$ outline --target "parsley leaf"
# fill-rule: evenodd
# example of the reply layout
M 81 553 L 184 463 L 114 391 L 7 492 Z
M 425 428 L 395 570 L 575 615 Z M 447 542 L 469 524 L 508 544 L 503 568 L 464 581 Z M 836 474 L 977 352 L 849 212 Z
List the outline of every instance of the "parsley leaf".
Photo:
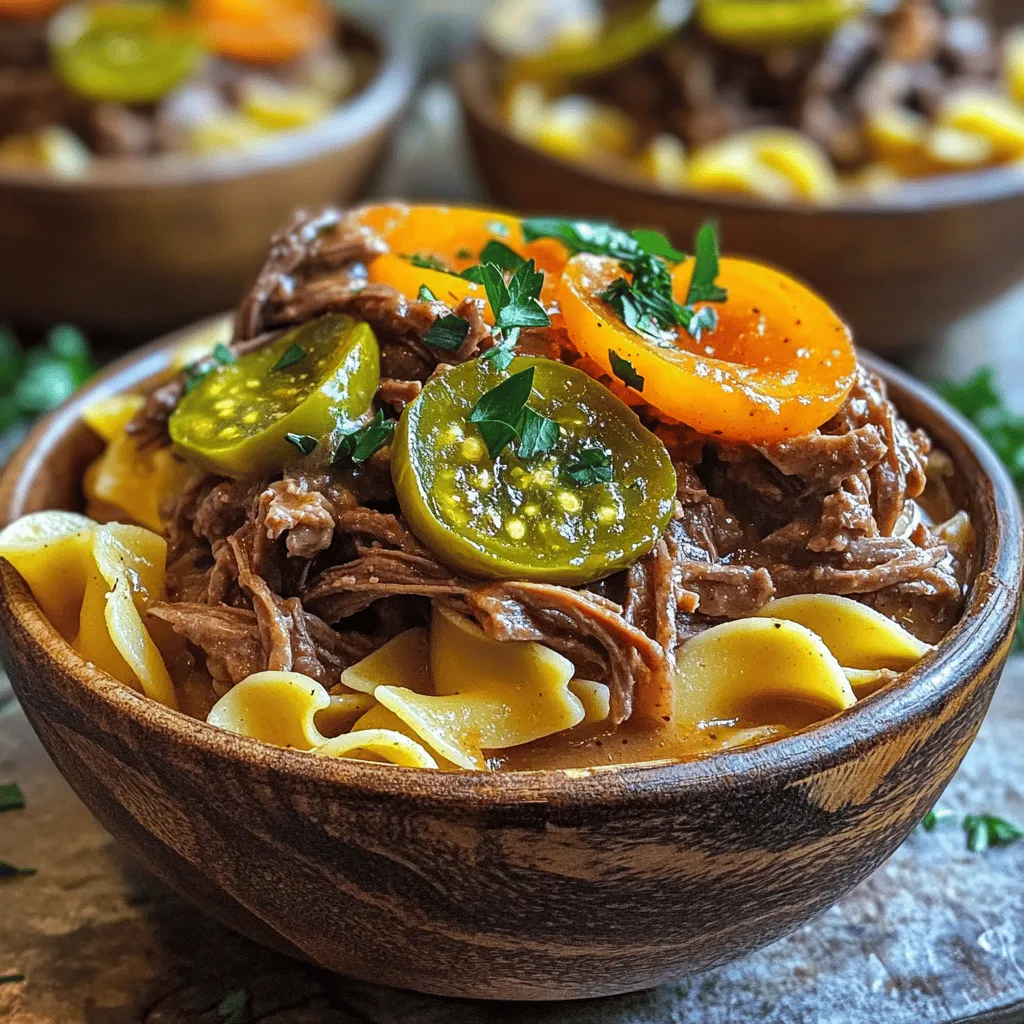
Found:
M 703 306 L 693 312 L 686 326 L 687 331 L 695 340 L 699 341 L 704 331 L 714 331 L 718 325 L 718 312 L 711 306 Z
M 508 246 L 495 239 L 490 239 L 480 252 L 479 260 L 482 265 L 493 264 L 502 270 L 514 273 L 526 260 Z
M 13 782 L 5 784 L 0 784 L 0 812 L 10 810 L 21 809 L 25 807 L 25 798 L 17 782 Z
M 631 232 L 632 236 L 638 243 L 643 251 L 651 255 L 659 256 L 672 262 L 679 262 L 686 258 L 686 254 L 676 249 L 662 233 L 649 229 L 636 229 Z
M 991 847 L 1007 846 L 1023 837 L 1024 833 L 1019 827 L 1003 818 L 989 814 L 967 815 L 963 821 L 963 827 L 967 835 L 967 845 L 970 852 L 981 853 Z
M 526 406 L 532 390 L 535 367 L 531 367 L 510 376 L 481 396 L 470 413 L 469 421 L 476 425 L 492 459 L 496 459 L 511 442 L 518 439 L 517 453 L 524 459 L 548 450 L 556 443 L 560 434 L 559 425 Z
M 435 320 L 431 325 L 424 337 L 424 342 L 429 346 L 447 351 L 454 351 L 460 348 L 470 329 L 469 321 L 453 313 L 449 313 Z
M 309 456 L 316 448 L 318 443 L 317 438 L 310 435 L 294 433 L 286 433 L 284 438 L 288 443 L 292 445 L 304 456 Z
M 642 392 L 644 387 L 644 377 L 637 373 L 630 361 L 622 357 L 614 349 L 609 349 L 608 354 L 613 374 L 624 383 L 638 392 Z
M 303 359 L 307 354 L 307 350 L 300 345 L 293 343 L 289 346 L 271 369 L 271 372 L 276 372 L 294 365 Z
M 696 236 L 694 265 L 685 304 L 690 305 L 698 301 L 722 302 L 726 300 L 728 292 L 715 283 L 719 270 L 719 243 L 717 230 L 713 222 L 707 221 L 701 225 Z
M 514 356 L 512 349 L 512 342 L 500 341 L 491 348 L 482 354 L 479 358 L 484 361 L 491 363 L 496 369 L 502 372 L 506 371 L 513 360 Z
M 523 411 L 523 420 L 520 429 L 520 441 L 517 447 L 517 454 L 522 458 L 530 458 L 534 456 L 551 450 L 557 442 L 560 436 L 560 426 L 557 422 L 547 418 L 527 406 Z
M 217 1006 L 218 1024 L 248 1024 L 251 1020 L 251 998 L 249 992 L 244 989 L 237 989 L 229 992 L 225 995 Z
M 428 269 L 450 274 L 454 273 L 436 256 L 431 255 L 411 254 L 403 254 L 403 257 L 409 261 L 413 266 L 423 269 Z
M 571 220 L 557 217 L 536 217 L 522 221 L 523 238 L 528 242 L 542 238 L 554 238 L 561 241 L 574 252 L 584 252 L 607 256 L 628 261 L 642 252 L 641 244 L 635 237 L 607 223 Z
M 357 464 L 365 462 L 377 451 L 391 441 L 395 430 L 395 422 L 385 418 L 383 412 L 378 409 L 374 419 L 368 424 L 342 437 L 331 461 L 336 464 L 347 459 Z
M 25 981 L 25 974 L 14 973 L 8 974 L 0 975 L 0 984 L 19 983 Z
M 234 362 L 236 357 L 229 347 L 223 343 L 218 342 L 212 350 L 212 356 L 216 361 L 222 365 L 228 365 Z
M 928 832 L 933 832 L 938 826 L 953 819 L 953 811 L 946 809 L 939 809 L 931 808 L 921 822 L 921 827 Z
M 604 450 L 596 448 L 587 448 L 580 451 L 576 459 L 567 469 L 568 476 L 575 482 L 585 486 L 603 482 L 610 482 L 612 475 L 609 456 Z
M 495 319 L 495 326 L 501 333 L 505 342 L 514 345 L 521 327 L 547 326 L 551 321 L 540 303 L 539 296 L 544 282 L 544 273 L 536 271 L 534 261 L 522 261 L 506 284 L 501 268 L 492 262 L 479 267 L 480 277 Z
M 36 874 L 36 868 L 21 868 L 0 860 L 0 879 L 5 879 L 17 877 L 28 877 Z
M 421 284 L 418 292 L 417 299 L 419 301 L 436 301 L 436 297 L 432 292 L 425 284 Z

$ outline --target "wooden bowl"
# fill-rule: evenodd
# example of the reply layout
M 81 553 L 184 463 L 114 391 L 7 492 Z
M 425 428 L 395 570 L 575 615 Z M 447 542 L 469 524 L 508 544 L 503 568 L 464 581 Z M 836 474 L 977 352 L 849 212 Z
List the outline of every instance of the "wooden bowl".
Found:
M 725 249 L 782 267 L 820 291 L 851 325 L 858 343 L 880 352 L 891 352 L 933 339 L 937 332 L 1024 278 L 1024 168 L 1003 167 L 969 175 L 937 178 L 917 183 L 891 198 L 823 207 L 671 191 L 555 157 L 513 135 L 501 118 L 490 64 L 478 52 L 463 59 L 454 70 L 474 155 L 494 200 L 510 209 L 579 216 L 658 228 L 688 252 L 699 223 L 711 217 L 719 223 Z
M 316 757 L 220 731 L 146 699 L 83 662 L 47 623 L 17 572 L 0 560 L 0 648 L 17 694 L 54 762 L 102 824 L 163 881 L 223 923 L 273 948 L 358 979 L 451 996 L 515 999 L 562 999 L 605 995 L 643 988 L 729 961 L 787 934 L 839 899 L 890 855 L 941 794 L 979 729 L 1008 651 L 1020 595 L 1021 523 L 1013 488 L 994 456 L 968 425 L 919 384 L 882 366 L 904 415 L 927 428 L 955 462 L 980 539 L 978 567 L 963 620 L 940 646 L 895 683 L 839 716 L 778 742 L 677 764 L 511 773 L 443 773 Z M 79 422 L 83 407 L 96 398 L 134 387 L 164 370 L 180 334 L 117 363 L 66 406 L 39 424 L 0 480 L 0 520 L 43 508 L 79 508 L 81 472 L 100 445 Z
M 100 161 L 81 179 L 62 179 L 43 172 L 0 170 L 0 314 L 4 320 L 33 330 L 66 320 L 107 335 L 146 337 L 235 305 L 266 257 L 267 238 L 285 224 L 297 206 L 317 207 L 350 199 L 361 186 L 412 90 L 415 68 L 407 36 L 394 36 L 378 55 L 377 73 L 361 92 L 316 127 L 274 137 L 254 151 L 197 157 L 175 154 L 139 159 Z

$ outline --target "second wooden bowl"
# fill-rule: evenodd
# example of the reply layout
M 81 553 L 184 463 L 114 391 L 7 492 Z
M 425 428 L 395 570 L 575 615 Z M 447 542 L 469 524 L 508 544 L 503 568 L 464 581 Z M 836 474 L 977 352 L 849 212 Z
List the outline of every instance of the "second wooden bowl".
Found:
M 915 668 L 850 711 L 787 739 L 682 764 L 516 773 L 443 773 L 332 759 L 270 746 L 208 726 L 144 698 L 85 663 L 45 620 L 19 575 L 0 560 L 0 649 L 19 699 L 57 766 L 103 825 L 162 880 L 216 919 L 278 950 L 359 979 L 450 996 L 514 999 L 560 999 L 599 996 L 639 989 L 727 962 L 789 933 L 841 897 L 891 854 L 941 794 L 979 729 L 1006 658 L 1020 597 L 1021 524 L 1012 486 L 996 459 L 969 427 L 925 389 L 893 371 L 883 370 L 903 415 L 926 428 L 954 460 L 979 537 L 978 568 L 962 622 Z M 81 473 L 100 445 L 80 421 L 83 408 L 94 399 L 136 387 L 165 370 L 181 335 L 119 362 L 68 405 L 38 425 L 0 481 L 0 522 L 40 509 L 81 507 Z
M 933 339 L 938 331 L 997 296 L 1024 276 L 1024 167 L 1004 167 L 966 176 L 931 179 L 889 199 L 830 207 L 770 203 L 743 198 L 668 191 L 557 158 L 513 135 L 500 115 L 491 68 L 480 53 L 464 58 L 454 73 L 472 146 L 484 179 L 495 200 L 510 209 L 568 215 L 659 228 L 687 252 L 702 220 L 717 220 L 727 250 L 781 267 L 818 289 L 850 324 L 859 344 L 881 352 L 891 352 Z
M 83 178 L 61 179 L 44 172 L 0 171 L 0 319 L 34 330 L 65 320 L 107 335 L 146 337 L 235 305 L 266 257 L 267 238 L 284 226 L 297 207 L 317 208 L 351 199 L 364 181 L 413 89 L 415 61 L 408 32 L 395 32 L 384 44 L 358 33 L 367 47 L 377 47 L 377 72 L 361 92 L 317 126 L 271 139 L 250 153 L 226 153 L 199 157 L 177 154 L 147 158 L 101 161 Z

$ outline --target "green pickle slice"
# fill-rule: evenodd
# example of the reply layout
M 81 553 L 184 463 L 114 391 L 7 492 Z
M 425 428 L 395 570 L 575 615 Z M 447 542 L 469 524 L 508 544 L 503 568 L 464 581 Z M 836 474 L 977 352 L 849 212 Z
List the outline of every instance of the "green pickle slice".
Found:
M 578 369 L 545 358 L 517 357 L 508 369 L 508 375 L 536 367 L 529 407 L 559 424 L 560 438 L 549 451 L 521 459 L 509 445 L 492 461 L 477 427 L 468 418 L 479 397 L 506 378 L 485 361 L 476 360 L 454 367 L 428 383 L 400 418 L 392 449 L 392 474 L 402 511 L 418 537 L 452 568 L 482 578 L 510 578 L 573 585 L 594 581 L 625 567 L 653 548 L 671 516 L 676 494 L 676 476 L 667 449 L 606 387 Z M 605 469 L 596 476 L 582 469 L 598 460 Z
M 165 2 L 135 2 L 73 5 L 58 14 L 50 26 L 51 46 L 56 69 L 67 85 L 81 96 L 101 102 L 150 103 L 158 101 L 195 70 L 204 54 L 197 35 L 182 16 Z
M 315 438 L 319 450 L 329 456 L 338 440 L 369 409 L 379 381 L 379 347 L 370 326 L 342 314 L 328 314 L 289 332 L 269 344 L 205 375 L 185 394 L 169 421 L 170 437 L 189 458 L 213 472 L 234 476 L 271 472 L 303 455 L 293 439 Z

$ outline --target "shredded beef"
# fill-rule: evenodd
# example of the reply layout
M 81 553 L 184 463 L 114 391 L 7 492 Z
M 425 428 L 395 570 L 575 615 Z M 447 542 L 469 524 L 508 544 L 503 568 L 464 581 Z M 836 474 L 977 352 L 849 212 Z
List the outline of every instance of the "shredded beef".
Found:
M 388 445 L 362 464 L 332 466 L 311 456 L 268 478 L 240 480 L 196 476 L 180 494 L 168 520 L 167 601 L 151 608 L 203 655 L 212 679 L 229 684 L 267 667 L 300 671 L 330 686 L 344 668 L 402 630 L 428 621 L 432 600 L 471 618 L 496 641 L 530 640 L 543 643 L 571 660 L 578 675 L 610 685 L 612 724 L 634 715 L 650 719 L 670 717 L 676 652 L 689 638 L 719 622 L 751 615 L 776 596 L 815 592 L 850 595 L 890 615 L 927 641 L 937 640 L 959 616 L 973 556 L 973 532 L 964 513 L 929 528 L 915 500 L 925 488 L 929 441 L 900 420 L 879 378 L 860 369 L 850 395 L 834 417 L 812 434 L 761 447 L 726 443 L 679 425 L 660 424 L 651 410 L 640 409 L 672 452 L 678 482 L 676 507 L 655 548 L 627 569 L 582 589 L 519 581 L 479 581 L 447 568 L 411 531 L 395 498 Z M 291 324 L 333 309 L 370 321 L 381 343 L 382 373 L 375 402 L 395 415 L 419 394 L 424 383 L 492 344 L 479 300 L 465 300 L 453 309 L 471 325 L 458 352 L 433 351 L 423 340 L 436 318 L 453 310 L 443 300 L 410 301 L 385 285 L 368 283 L 364 262 L 384 249 L 381 240 L 350 214 L 301 215 L 280 237 L 237 319 L 235 350 L 258 348 Z M 166 421 L 184 390 L 184 376 L 154 391 L 131 429 L 145 438 L 166 438 Z M 521 349 L 575 362 L 589 372 L 602 372 L 571 352 L 564 330 L 523 331 Z

